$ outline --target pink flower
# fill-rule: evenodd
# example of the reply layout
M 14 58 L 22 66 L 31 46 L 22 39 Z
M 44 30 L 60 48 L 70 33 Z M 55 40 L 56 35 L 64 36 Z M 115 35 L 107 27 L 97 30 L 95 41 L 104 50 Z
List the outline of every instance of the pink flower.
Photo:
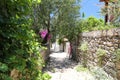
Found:
M 42 38 L 43 40 L 48 33 L 48 30 L 46 29 L 43 30 L 39 32 L 39 33 Z M 47 38 L 49 40 L 51 37 L 50 33 Z
M 48 32 L 47 30 L 43 30 L 39 32 L 41 33 L 40 34 L 43 39 L 44 39 Z

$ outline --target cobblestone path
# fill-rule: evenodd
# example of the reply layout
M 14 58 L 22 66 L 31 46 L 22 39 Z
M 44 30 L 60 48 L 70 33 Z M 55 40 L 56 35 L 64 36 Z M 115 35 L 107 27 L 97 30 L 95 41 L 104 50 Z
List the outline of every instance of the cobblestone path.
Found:
M 52 77 L 51 80 L 95 80 L 93 76 L 88 72 L 77 72 L 75 68 L 78 64 L 74 61 L 68 59 L 67 54 L 63 52 L 64 53 L 52 53 L 50 56 L 50 63 L 49 61 L 45 69 L 43 70 L 46 72 Z

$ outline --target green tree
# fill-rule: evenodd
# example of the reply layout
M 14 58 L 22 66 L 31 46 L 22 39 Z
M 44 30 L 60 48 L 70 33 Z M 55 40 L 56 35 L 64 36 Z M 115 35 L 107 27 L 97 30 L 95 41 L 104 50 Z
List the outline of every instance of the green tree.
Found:
M 57 7 L 58 1 L 60 0 L 51 0 L 53 1 L 49 0 L 43 0 L 40 2 L 42 3 L 38 5 L 34 10 L 35 17 L 34 20 L 34 25 L 33 23 L 34 27 L 33 26 L 34 30 L 38 33 L 41 29 L 47 29 L 48 31 L 48 35 L 49 35 L 52 29 L 51 21 L 52 19 L 51 15 L 57 12 L 55 11 Z M 44 39 L 43 42 L 47 42 L 47 39 Z
M 77 19 L 79 16 L 80 4 L 79 3 L 81 2 L 74 0 L 69 1 L 71 0 L 61 0 L 63 1 L 59 1 L 60 6 L 59 6 L 57 10 L 58 10 L 57 14 L 55 15 L 52 23 L 53 25 L 53 30 L 54 28 L 56 32 L 54 32 L 60 36 L 58 37 L 66 37 L 70 40 L 74 40 L 72 39 L 76 36 L 73 34 L 76 34 L 76 30 L 75 32 L 76 28 L 76 23 Z
M 120 6 L 120 1 L 118 0 L 110 0 L 109 3 L 109 5 L 107 11 L 105 6 L 101 8 L 101 12 L 104 16 L 107 12 L 109 16 L 109 20 L 110 24 L 112 24 L 119 27 L 120 23 L 119 25 L 120 21 L 120 8 L 119 4 Z
M 36 15 L 38 18 L 34 21 L 38 23 L 40 23 L 36 25 L 36 23 L 35 23 L 35 27 L 38 27 L 34 29 L 40 30 L 38 29 L 42 28 L 45 29 L 49 29 L 47 30 L 54 36 L 52 36 L 55 40 L 55 36 L 57 36 L 61 37 L 65 36 L 69 38 L 72 38 L 75 36 L 69 35 L 75 33 L 76 35 L 75 31 L 76 33 L 75 29 L 76 30 L 75 28 L 77 19 L 79 17 L 80 1 L 81 0 L 51 0 L 53 1 L 49 0 L 42 0 L 40 5 L 38 6 L 36 11 L 39 11 L 35 13 L 37 14 Z M 71 31 L 70 29 L 71 27 Z M 71 40 L 73 39 L 69 39 Z
M 79 30 L 79 25 L 78 27 L 77 22 L 80 16 L 79 17 L 80 13 L 79 14 L 80 6 L 80 0 L 63 0 L 59 1 L 59 3 L 60 4 L 56 10 L 57 10 L 57 14 L 53 17 L 52 23 L 55 36 L 59 36 L 57 37 L 61 39 L 67 38 L 69 41 L 72 48 L 72 43 L 77 37 L 80 31 Z M 75 59 L 75 54 L 74 54 L 72 49 L 71 48 L 72 58 Z M 64 45 L 63 46 L 64 48 Z

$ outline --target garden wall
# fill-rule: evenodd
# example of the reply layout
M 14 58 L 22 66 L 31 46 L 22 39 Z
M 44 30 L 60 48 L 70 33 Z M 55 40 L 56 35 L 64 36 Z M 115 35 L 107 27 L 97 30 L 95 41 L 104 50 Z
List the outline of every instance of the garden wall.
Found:
M 115 29 L 108 30 L 96 31 L 88 32 L 80 34 L 79 39 L 79 44 L 76 56 L 78 61 L 82 63 L 83 63 L 85 59 L 86 61 L 86 63 L 87 67 L 91 66 L 95 67 L 93 66 L 99 66 L 99 60 L 97 52 L 99 48 L 100 49 L 101 49 L 105 51 L 106 53 L 101 60 L 102 65 L 101 65 L 108 74 L 115 78 L 115 77 L 119 78 L 117 79 L 120 80 L 120 61 L 116 62 L 115 59 L 116 58 L 114 54 L 117 49 L 120 49 L 120 28 L 113 28 Z M 79 47 L 85 42 L 87 42 L 88 46 L 88 50 L 86 51 L 86 56 L 84 60 L 83 57 L 84 59 L 83 54 L 85 54 L 83 51 L 82 52 L 80 48 Z

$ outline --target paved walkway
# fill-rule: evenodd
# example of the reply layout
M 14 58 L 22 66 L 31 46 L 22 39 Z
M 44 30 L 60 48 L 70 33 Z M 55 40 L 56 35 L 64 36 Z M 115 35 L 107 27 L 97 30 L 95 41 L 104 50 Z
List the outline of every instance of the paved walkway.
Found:
M 50 61 L 47 66 L 46 65 L 45 72 L 46 72 L 52 76 L 51 80 L 95 80 L 93 76 L 88 72 L 77 72 L 75 68 L 78 64 L 74 61 L 68 59 L 67 54 L 63 52 L 61 53 L 52 53 L 50 56 Z

